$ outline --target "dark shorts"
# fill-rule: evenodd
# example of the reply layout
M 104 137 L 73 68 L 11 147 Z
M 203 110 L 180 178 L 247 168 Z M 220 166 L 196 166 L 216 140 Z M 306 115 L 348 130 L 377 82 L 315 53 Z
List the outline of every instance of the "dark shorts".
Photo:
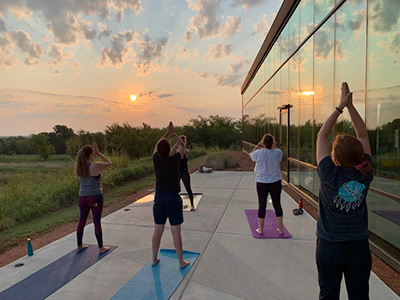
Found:
M 183 209 L 182 200 L 180 195 L 170 194 L 156 194 L 153 207 L 153 215 L 155 223 L 161 225 L 166 223 L 167 218 L 168 218 L 171 226 L 183 224 Z

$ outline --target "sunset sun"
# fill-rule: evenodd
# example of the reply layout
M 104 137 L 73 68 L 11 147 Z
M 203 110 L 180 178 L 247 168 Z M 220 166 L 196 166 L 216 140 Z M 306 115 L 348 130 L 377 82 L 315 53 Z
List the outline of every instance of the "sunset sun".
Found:
M 138 97 L 134 94 L 132 94 L 131 96 L 130 94 L 130 99 L 132 102 L 136 100 L 137 98 Z

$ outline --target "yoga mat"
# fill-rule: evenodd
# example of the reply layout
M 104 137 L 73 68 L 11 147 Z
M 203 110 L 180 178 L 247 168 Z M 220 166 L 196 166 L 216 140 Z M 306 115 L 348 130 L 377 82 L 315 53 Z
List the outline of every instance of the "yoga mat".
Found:
M 398 225 L 400 225 L 400 211 L 390 211 L 374 210 L 373 212 L 395 223 Z
M 190 265 L 180 270 L 175 250 L 165 249 L 161 249 L 159 255 L 160 261 L 155 267 L 151 266 L 151 261 L 144 266 L 124 287 L 114 295 L 111 299 L 141 299 L 145 300 L 152 299 L 169 299 L 184 277 L 193 265 L 200 254 L 195 252 L 183 251 L 183 258 L 190 261 Z
M 99 254 L 98 245 L 89 245 L 88 248 L 78 253 L 74 250 L 62 257 L 39 270 L 26 278 L 0 293 L 0 299 L 27 299 L 31 300 L 38 299 L 44 299 L 53 293 L 92 265 L 115 249 L 117 247 L 111 247 L 111 249 L 103 254 Z
M 182 199 L 183 203 L 183 211 L 190 211 L 191 208 L 190 201 L 189 197 L 187 193 L 181 193 L 180 195 Z M 155 193 L 152 193 L 134 202 L 135 203 L 143 203 L 154 202 Z M 197 207 L 201 199 L 203 194 L 201 193 L 193 193 L 194 197 L 193 201 L 194 203 L 195 209 L 197 209 Z
M 191 207 L 190 201 L 189 197 L 187 193 L 181 193 L 180 195 L 183 201 L 183 211 L 190 211 Z M 197 207 L 201 199 L 203 194 L 201 193 L 193 193 L 193 201 L 195 209 L 197 210 Z
M 284 225 L 283 228 L 284 234 L 280 235 L 277 230 L 277 226 L 275 214 L 273 210 L 266 210 L 266 214 L 264 226 L 262 235 L 257 233 L 256 230 L 258 227 L 258 210 L 245 210 L 246 215 L 248 220 L 253 237 L 259 239 L 265 239 L 286 238 L 290 238 L 292 237 Z

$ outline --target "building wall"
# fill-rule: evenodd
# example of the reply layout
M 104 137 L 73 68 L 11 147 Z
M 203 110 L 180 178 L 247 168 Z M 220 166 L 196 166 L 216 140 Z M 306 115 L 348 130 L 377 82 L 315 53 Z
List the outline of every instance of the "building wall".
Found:
M 323 123 L 339 103 L 341 83 L 347 81 L 353 93 L 354 104 L 366 122 L 371 142 L 375 172 L 375 178 L 371 186 L 377 191 L 370 191 L 368 198 L 370 231 L 400 250 L 400 226 L 376 213 L 377 210 L 397 211 L 400 217 L 400 86 L 400 8 L 399 0 L 347 0 L 338 8 L 343 1 L 336 0 L 302 0 L 284 28 L 242 97 L 243 117 L 243 137 L 245 148 L 249 149 L 260 140 L 264 133 L 270 132 L 279 140 L 280 128 L 282 132 L 281 148 L 286 153 L 282 171 L 287 171 L 287 141 L 288 117 L 287 113 L 282 115 L 282 127 L 279 121 L 279 106 L 291 104 L 290 117 L 289 181 L 316 200 L 320 183 L 315 170 L 315 144 L 316 136 Z M 349 116 L 346 110 L 338 120 L 331 138 L 338 132 L 354 134 Z M 389 194 L 382 196 L 379 191 Z M 310 167 L 297 161 L 314 166 Z M 318 29 L 310 36 L 314 28 Z

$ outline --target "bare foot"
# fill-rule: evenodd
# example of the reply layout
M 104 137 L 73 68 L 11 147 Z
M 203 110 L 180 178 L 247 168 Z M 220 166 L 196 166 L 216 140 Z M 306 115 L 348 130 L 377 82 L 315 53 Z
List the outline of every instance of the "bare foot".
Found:
M 88 245 L 80 245 L 82 246 L 78 246 L 77 251 L 78 253 L 86 249 L 87 247 L 88 249 Z
M 195 211 L 195 209 L 193 205 L 191 208 L 191 211 Z
M 99 249 L 99 254 L 102 254 L 110 250 L 110 247 L 106 247 L 104 246 L 100 248 Z
M 182 261 L 184 262 L 179 264 L 179 268 L 182 269 L 189 265 L 191 263 L 189 261 L 185 260 Z
M 156 266 L 160 260 L 158 257 L 156 261 L 153 260 L 152 265 L 152 266 Z
M 281 235 L 285 234 L 284 233 L 284 231 L 282 230 L 280 230 L 277 228 L 278 233 Z
M 263 230 L 262 232 L 258 227 L 256 230 L 256 232 L 259 234 L 263 234 Z

